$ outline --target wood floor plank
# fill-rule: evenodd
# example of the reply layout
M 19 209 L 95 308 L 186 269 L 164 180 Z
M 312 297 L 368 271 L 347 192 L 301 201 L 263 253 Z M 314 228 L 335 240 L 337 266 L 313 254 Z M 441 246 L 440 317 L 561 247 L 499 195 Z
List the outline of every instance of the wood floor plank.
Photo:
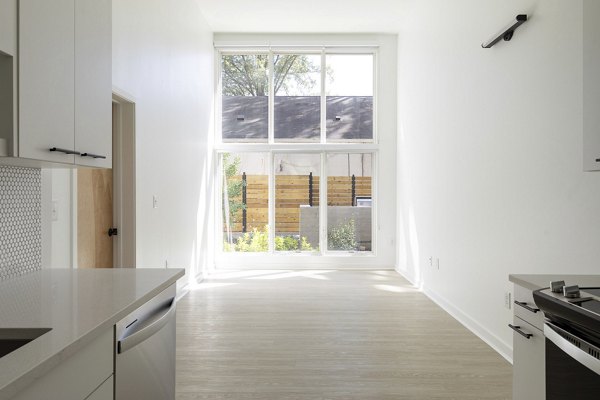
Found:
M 246 271 L 217 273 L 194 289 L 178 303 L 177 330 L 177 400 L 299 400 L 478 399 L 511 399 L 512 370 L 510 364 L 483 342 L 393 271 Z

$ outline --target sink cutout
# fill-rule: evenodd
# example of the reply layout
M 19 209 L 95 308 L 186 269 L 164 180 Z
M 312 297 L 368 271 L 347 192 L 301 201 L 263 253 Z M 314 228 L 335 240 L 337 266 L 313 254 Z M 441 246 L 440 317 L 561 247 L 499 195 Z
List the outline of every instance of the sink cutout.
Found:
M 51 328 L 0 328 L 0 358 L 12 352 L 45 334 L 51 330 Z

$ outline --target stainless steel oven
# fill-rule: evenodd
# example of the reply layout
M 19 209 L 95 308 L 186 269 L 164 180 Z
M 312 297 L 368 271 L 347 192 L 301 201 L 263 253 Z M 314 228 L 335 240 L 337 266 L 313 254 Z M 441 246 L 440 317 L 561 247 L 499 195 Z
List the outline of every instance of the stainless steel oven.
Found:
M 560 327 L 556 324 L 547 321 L 544 327 L 544 334 L 546 338 L 546 400 L 596 400 L 600 398 L 600 346 L 596 343 L 592 343 L 591 339 L 584 340 L 581 333 L 574 332 L 572 328 L 564 326 Z
M 546 400 L 595 400 L 600 399 L 600 289 L 594 288 L 580 288 L 576 286 L 565 286 L 563 281 L 561 285 L 552 282 L 551 288 L 534 291 L 534 300 L 539 308 L 543 310 L 546 318 L 544 326 L 546 366 L 545 364 Z

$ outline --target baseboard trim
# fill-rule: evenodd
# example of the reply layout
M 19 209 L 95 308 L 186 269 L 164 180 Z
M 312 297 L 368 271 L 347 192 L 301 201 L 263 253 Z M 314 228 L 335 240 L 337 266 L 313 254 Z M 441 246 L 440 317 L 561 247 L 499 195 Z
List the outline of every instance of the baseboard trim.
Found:
M 474 319 L 455 306 L 444 298 L 425 286 L 422 291 L 426 295 L 434 302 L 464 326 L 486 343 L 510 363 L 513 364 L 512 352 L 512 348 L 487 329 L 482 326 Z
M 394 271 L 394 267 L 380 266 L 367 267 L 363 266 L 346 266 L 342 267 L 331 265 L 292 265 L 284 266 L 287 264 L 283 263 L 282 264 L 272 265 L 262 265 L 260 266 L 252 264 L 248 265 L 219 265 L 211 272 L 228 271 L 245 271 L 258 270 L 287 271 L 321 271 L 325 270 L 338 271 Z

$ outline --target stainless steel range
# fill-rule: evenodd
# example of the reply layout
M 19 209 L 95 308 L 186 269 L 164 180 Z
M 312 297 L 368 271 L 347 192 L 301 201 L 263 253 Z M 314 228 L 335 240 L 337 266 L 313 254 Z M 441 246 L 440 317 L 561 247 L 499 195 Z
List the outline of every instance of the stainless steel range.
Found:
M 541 289 L 533 292 L 534 302 L 544 312 L 546 319 L 544 327 L 544 335 L 546 339 L 546 400 L 588 400 L 600 398 L 600 288 L 581 288 L 577 285 L 566 285 L 564 281 L 551 282 L 549 288 Z

